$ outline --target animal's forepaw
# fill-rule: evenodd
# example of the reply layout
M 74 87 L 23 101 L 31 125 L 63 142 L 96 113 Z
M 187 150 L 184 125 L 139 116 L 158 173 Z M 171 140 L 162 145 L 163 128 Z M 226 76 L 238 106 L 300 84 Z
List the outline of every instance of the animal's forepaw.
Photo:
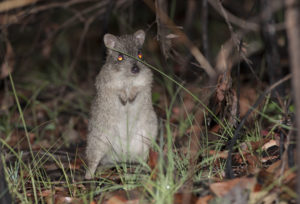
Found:
M 135 87 L 133 87 L 130 91 L 128 99 L 131 104 L 136 98 L 138 94 L 138 89 Z
M 126 105 L 127 101 L 127 95 L 125 91 L 124 90 L 120 92 L 119 96 L 120 102 L 123 104 L 121 105 Z

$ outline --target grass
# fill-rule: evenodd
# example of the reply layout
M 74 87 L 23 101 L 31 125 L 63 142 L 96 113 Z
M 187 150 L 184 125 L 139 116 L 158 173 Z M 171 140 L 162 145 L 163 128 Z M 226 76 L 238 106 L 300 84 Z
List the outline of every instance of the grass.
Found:
M 96 188 L 94 192 L 82 193 L 80 194 L 88 204 L 91 197 L 91 195 L 98 195 L 104 192 L 114 191 L 118 189 L 129 190 L 138 187 L 144 188 L 144 192 L 148 194 L 159 203 L 169 203 L 173 200 L 173 195 L 184 182 L 186 177 L 187 161 L 184 166 L 180 161 L 179 155 L 173 153 L 172 130 L 169 123 L 167 129 L 167 145 L 168 149 L 167 158 L 167 163 L 162 159 L 159 160 L 158 179 L 154 181 L 151 176 L 151 170 L 146 163 L 142 163 L 140 167 L 134 167 L 135 171 L 132 173 L 128 172 L 129 167 L 125 165 L 121 166 L 116 165 L 116 170 L 121 182 L 117 185 L 109 180 L 104 180 L 100 182 L 96 182 L 95 185 L 100 186 L 105 186 L 102 188 Z M 15 162 L 5 169 L 7 177 L 10 181 L 10 189 L 14 197 L 18 199 L 21 203 L 29 203 L 46 202 L 43 197 L 39 196 L 47 189 L 54 189 L 55 183 L 57 182 L 51 180 L 47 174 L 47 169 L 42 168 L 45 161 L 43 157 L 39 158 L 33 153 L 30 140 L 25 121 L 24 114 L 18 99 L 18 95 L 14 87 L 14 83 L 11 76 L 11 82 L 18 109 L 26 135 L 27 141 L 30 148 L 30 153 L 33 159 L 30 163 L 23 163 L 23 151 L 15 152 L 5 141 L 1 139 L 1 143 L 5 145 L 15 156 L 17 158 Z M 82 182 L 71 182 L 75 180 L 70 170 L 70 176 L 61 161 L 57 160 L 54 154 L 50 153 L 51 149 L 45 150 L 50 156 L 61 171 L 63 175 L 63 184 L 67 189 L 68 194 L 71 196 L 78 196 L 73 193 L 75 186 L 80 184 Z M 39 102 L 34 102 L 38 94 L 42 89 L 41 87 L 28 103 L 32 102 L 32 107 L 34 113 Z M 178 165 L 181 176 L 175 179 L 174 176 L 175 164 Z M 156 145 L 156 150 L 162 155 L 164 155 L 160 147 Z M 38 130 L 41 126 L 33 127 L 33 131 Z M 50 114 L 53 121 L 56 115 L 56 114 Z M 32 187 L 28 193 L 28 184 Z M 144 174 L 145 171 L 149 173 Z M 26 177 L 21 179 L 22 176 Z M 17 189 L 23 189 L 21 191 Z M 47 131 L 47 126 L 45 128 Z
M 192 142 L 187 134 L 186 152 L 176 146 L 174 139 L 174 132 L 178 131 L 179 139 L 184 137 L 188 129 L 193 126 L 194 114 L 189 112 L 183 104 L 181 109 L 185 112 L 186 117 L 179 118 L 178 124 L 174 125 L 171 121 L 173 108 L 178 100 L 184 104 L 180 94 L 184 91 L 191 95 L 194 101 L 206 109 L 204 116 L 206 122 L 207 112 L 224 131 L 215 134 L 219 139 L 210 143 L 209 138 L 209 128 L 206 123 L 202 132 L 201 148 L 198 153 L 202 158 L 197 164 L 193 178 L 194 182 L 203 182 L 208 183 L 216 179 L 222 180 L 224 176 L 225 160 L 220 159 L 219 155 L 224 149 L 224 145 L 228 137 L 233 137 L 233 129 L 226 120 L 222 121 L 207 107 L 201 101 L 197 96 L 171 77 L 158 69 L 146 63 L 142 62 L 157 71 L 169 81 L 166 88 L 171 100 L 169 105 L 165 107 L 166 120 L 162 123 L 164 127 L 159 134 L 159 144 L 153 142 L 153 148 L 159 156 L 155 170 L 151 169 L 146 162 L 141 161 L 139 165 L 132 166 L 128 164 L 116 164 L 114 169 L 102 168 L 97 171 L 97 180 L 87 181 L 82 180 L 86 166 L 83 162 L 78 168 L 76 162 L 81 160 L 76 146 L 73 156 L 66 155 L 64 162 L 57 154 L 59 147 L 66 146 L 67 140 L 61 140 L 62 135 L 55 133 L 60 124 L 57 118 L 61 114 L 70 110 L 77 110 L 76 114 L 86 119 L 87 115 L 77 113 L 86 111 L 89 98 L 83 99 L 84 94 L 77 86 L 68 82 L 63 83 L 73 91 L 78 100 L 55 103 L 51 108 L 44 102 L 38 100 L 38 96 L 47 90 L 50 83 L 45 83 L 34 91 L 23 109 L 19 101 L 21 94 L 17 92 L 12 76 L 10 74 L 10 82 L 17 107 L 11 109 L 8 115 L 1 120 L 0 128 L 6 138 L 0 138 L 0 143 L 15 158 L 13 162 L 4 163 L 6 177 L 9 181 L 9 189 L 15 199 L 20 203 L 48 203 L 50 198 L 54 202 L 53 194 L 68 199 L 79 199 L 86 203 L 90 203 L 94 200 L 101 201 L 108 198 L 107 195 L 118 190 L 124 190 L 130 197 L 130 192 L 135 191 L 139 192 L 142 200 L 157 203 L 174 203 L 174 193 L 183 192 L 189 177 L 189 161 L 191 154 L 188 150 Z M 256 114 L 260 116 L 260 120 L 255 121 L 254 128 L 247 130 L 241 142 L 248 144 L 253 141 L 261 141 L 262 123 L 267 120 L 272 126 L 269 135 L 279 126 L 286 127 L 278 122 L 278 116 L 283 110 L 268 98 L 261 111 L 257 110 Z M 16 146 L 11 146 L 7 143 L 14 133 L 15 126 L 13 116 L 17 114 L 20 117 L 31 159 L 25 161 L 24 151 Z M 30 133 L 34 133 L 36 138 L 35 143 L 39 143 L 41 137 L 54 141 L 51 146 L 40 150 L 39 154 L 33 150 Z M 40 125 L 38 120 L 39 111 L 45 111 L 49 118 Z M 54 170 L 59 172 L 57 176 L 53 176 L 47 163 L 51 163 Z M 26 115 L 28 116 L 28 120 L 32 120 L 30 131 L 27 130 Z M 62 82 L 58 80 L 55 84 L 56 88 L 60 86 Z M 250 154 L 256 154 L 253 149 L 249 145 Z M 285 187 L 286 192 L 294 193 L 290 188 Z M 201 188 L 194 188 L 194 192 L 202 192 Z M 237 145 L 238 151 L 242 153 L 241 147 Z M 215 154 L 209 154 L 209 150 L 214 150 Z M 280 184 L 275 183 L 269 189 Z M 49 131 L 54 134 L 49 137 Z M 257 150 L 260 156 L 262 151 Z M 247 159 L 243 158 L 245 164 Z M 269 113 L 275 113 L 273 116 Z

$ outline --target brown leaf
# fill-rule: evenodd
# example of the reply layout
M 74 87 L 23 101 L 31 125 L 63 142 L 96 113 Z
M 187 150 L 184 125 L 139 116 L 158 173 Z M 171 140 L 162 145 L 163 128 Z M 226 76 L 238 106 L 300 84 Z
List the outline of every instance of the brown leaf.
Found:
M 264 162 L 262 163 L 266 162 L 277 159 L 278 157 L 278 155 L 274 155 L 276 156 L 269 156 L 262 158 L 261 157 L 261 162 Z
M 139 200 L 137 199 L 132 200 L 128 200 L 125 198 L 121 196 L 115 195 L 105 202 L 103 203 L 106 204 L 139 204 Z
M 158 152 L 154 151 L 151 147 L 150 149 L 149 154 L 149 161 L 148 163 L 150 167 L 152 170 L 156 167 L 158 162 L 159 156 Z
M 264 138 L 262 139 L 258 140 L 260 141 L 251 141 L 251 142 L 246 144 L 246 145 L 249 144 L 250 144 L 253 151 L 257 151 L 255 150 L 262 148 L 262 146 L 270 140 L 269 138 Z M 247 146 L 247 150 L 248 152 L 248 148 Z
M 196 204 L 208 204 L 208 202 L 214 197 L 211 195 L 206 195 L 208 196 L 201 197 L 197 200 Z
M 266 150 L 271 147 L 274 146 L 279 146 L 279 143 L 277 142 L 280 142 L 273 139 L 271 140 L 270 140 L 262 146 L 262 150 Z
M 260 171 L 257 175 L 257 183 L 261 185 L 262 185 L 262 187 L 268 186 L 272 184 L 276 178 L 275 173 L 271 173 L 266 171 L 266 169 L 265 171 L 264 169 Z
M 258 156 L 248 153 L 246 154 L 244 154 L 244 156 L 246 160 L 248 163 L 247 170 L 248 168 L 248 173 L 253 173 L 253 175 L 256 171 L 258 166 L 262 165 L 261 164 L 260 160 L 256 157 Z
M 197 199 L 197 197 L 191 193 L 187 192 L 188 193 L 176 193 L 174 196 L 174 202 L 172 203 L 176 204 L 189 203 L 195 203 Z M 189 198 L 188 199 L 188 200 L 185 199 Z M 188 194 L 188 198 L 187 196 Z
M 281 161 L 283 160 L 278 160 L 278 161 L 269 166 L 265 171 L 272 175 L 275 175 L 275 177 L 281 177 L 283 173 L 284 174 L 283 179 L 285 183 L 290 181 L 296 177 L 296 175 L 295 173 L 290 171 L 290 167 L 289 169 L 287 165 L 286 167 L 285 165 L 284 170 L 285 171 L 281 172 L 282 166 L 285 163 Z
M 279 160 L 278 161 L 269 166 L 266 170 L 266 171 L 270 173 L 274 173 L 279 170 L 280 167 L 282 162 L 283 161 Z
M 84 164 L 83 160 L 79 159 L 74 160 L 76 161 L 70 163 L 69 166 L 69 168 L 73 170 L 78 169 L 76 170 L 80 169 L 80 167 Z
M 218 133 L 221 128 L 222 127 L 218 124 L 214 125 L 210 130 L 210 132 L 214 133 Z
M 47 197 L 52 195 L 52 191 L 50 190 L 43 190 L 43 191 L 39 193 L 39 196 L 43 197 Z
M 223 182 L 214 183 L 210 184 L 210 188 L 212 192 L 213 192 L 219 197 L 225 196 L 228 193 L 236 186 L 239 185 L 240 188 L 249 188 L 249 186 L 253 185 L 255 181 L 255 179 L 251 178 L 241 177 L 243 178 L 238 178 L 230 180 Z
M 228 150 L 221 151 L 211 150 L 209 151 L 209 155 L 213 156 L 217 158 L 227 159 L 228 155 Z
M 85 202 L 82 199 L 65 196 L 63 196 L 57 195 L 59 196 L 55 196 L 55 202 L 53 203 L 58 204 L 82 204 Z
M 136 204 L 140 203 L 140 197 L 139 199 L 141 192 L 137 189 L 133 189 L 135 190 L 127 191 L 121 190 L 115 191 L 111 193 L 108 193 L 105 197 L 105 202 L 102 204 Z

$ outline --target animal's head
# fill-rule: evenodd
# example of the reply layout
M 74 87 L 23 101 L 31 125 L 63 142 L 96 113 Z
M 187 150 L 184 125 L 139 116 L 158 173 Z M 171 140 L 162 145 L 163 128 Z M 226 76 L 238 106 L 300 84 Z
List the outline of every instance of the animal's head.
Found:
M 143 84 L 151 82 L 152 76 L 151 71 L 143 64 L 132 57 L 138 58 L 139 59 L 143 59 L 142 49 L 145 39 L 145 32 L 142 30 L 137 30 L 134 34 L 130 35 L 124 35 L 119 37 L 111 34 L 104 34 L 104 43 L 107 48 L 107 56 L 106 63 L 109 63 L 112 74 L 119 76 L 128 80 L 133 80 L 137 83 L 139 82 Z M 128 54 L 126 55 L 122 53 Z

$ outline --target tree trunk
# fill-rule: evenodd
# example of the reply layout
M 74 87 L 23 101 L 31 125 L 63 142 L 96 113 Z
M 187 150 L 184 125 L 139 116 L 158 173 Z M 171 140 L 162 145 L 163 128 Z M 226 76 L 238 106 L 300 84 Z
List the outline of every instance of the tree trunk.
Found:
M 300 203 L 300 176 L 299 172 L 300 156 L 300 102 L 300 63 L 300 17 L 299 4 L 298 0 L 285 0 L 286 9 L 285 18 L 287 32 L 289 49 L 290 66 L 292 75 L 292 83 L 294 94 L 294 101 L 296 112 L 296 124 L 297 132 L 296 130 L 297 145 L 297 149 L 296 147 L 297 154 L 295 158 L 297 158 L 296 165 L 298 165 L 297 182 L 297 192 L 298 198 L 297 203 Z

